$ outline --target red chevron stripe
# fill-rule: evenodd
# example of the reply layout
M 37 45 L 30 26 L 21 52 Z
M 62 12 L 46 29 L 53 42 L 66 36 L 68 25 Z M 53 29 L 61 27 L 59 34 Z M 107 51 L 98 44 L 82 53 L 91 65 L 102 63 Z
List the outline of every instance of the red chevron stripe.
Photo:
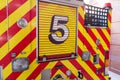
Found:
M 91 52 L 92 55 L 96 54 L 96 52 L 94 51 L 93 47 L 90 45 L 90 43 L 87 41 L 86 38 L 83 36 L 83 39 L 84 39 L 84 45 L 86 45 L 87 49 Z M 104 66 L 104 64 L 100 58 L 100 63 L 103 63 L 99 65 Z M 78 34 L 82 35 L 82 33 L 80 31 L 78 31 Z M 79 37 L 79 36 L 78 36 Z M 79 38 L 80 39 L 80 38 Z
M 66 71 L 69 70 L 65 65 L 60 62 L 61 65 L 63 65 L 65 66 L 60 69 L 65 75 L 66 73 Z M 72 73 L 70 76 L 71 79 L 76 78 L 76 76 Z
M 10 27 L 8 31 L 9 33 L 8 37 L 9 35 L 9 39 L 11 39 L 15 34 L 21 30 L 22 29 L 17 26 L 17 21 L 15 24 Z M 34 18 L 36 14 L 35 9 L 35 7 L 33 8 L 27 13 L 22 17 L 24 18 L 29 22 Z M 1 38 L 2 43 L 1 41 L 0 43 L 0 49 L 7 41 L 7 31 L 5 32 L 0 36 Z
M 89 34 L 92 38 L 95 43 L 96 43 L 97 38 L 94 33 L 93 33 L 91 29 L 88 29 L 88 32 Z M 103 56 L 105 51 L 103 47 L 105 47 L 100 44 L 98 46 L 99 50 L 103 53 Z
M 110 49 L 110 43 L 103 32 L 102 31 L 101 29 L 97 29 L 97 30 L 106 44 L 109 49 Z
M 59 61 L 58 61 L 56 65 L 52 68 L 52 76 L 54 76 L 57 71 L 57 70 L 61 70 L 65 75 L 66 73 L 66 71 L 69 70 L 64 64 Z M 72 73 L 70 76 L 71 80 L 73 78 L 76 78 L 76 76 Z M 59 65 L 63 65 L 63 67 L 59 69 L 56 68 L 56 66 L 61 66 Z
M 96 75 L 97 75 L 96 72 L 96 68 L 91 61 L 86 61 L 86 64 L 89 65 L 89 66 Z M 78 46 L 78 53 L 82 58 L 82 51 Z M 101 80 L 105 80 L 105 78 L 100 74 L 98 75 Z M 102 68 L 103 68 L 103 67 L 102 66 Z
M 111 30 L 109 29 L 107 29 L 108 34 L 111 35 Z
M 49 63 L 50 62 L 46 62 L 44 63 L 40 63 L 39 65 L 31 74 L 26 80 L 32 80 L 33 78 L 33 80 L 39 75 L 42 70 L 44 70 L 44 69 Z
M 21 72 L 13 72 L 5 79 L 8 80 L 16 80 L 20 75 L 21 74 L 23 73 Z M 28 57 L 30 61 L 29 64 L 30 64 L 35 60 L 36 56 L 35 53 L 36 55 L 36 50 L 37 49 L 33 50 L 32 54 L 31 52 L 30 55 Z
M 76 60 L 72 59 L 70 60 L 71 64 L 75 65 L 75 67 L 79 70 L 81 70 L 84 76 L 85 77 L 90 80 L 94 80 L 93 79 L 88 73 L 88 72 L 85 71 L 85 70 Z
M 28 0 L 14 0 L 8 4 L 8 16 L 13 13 L 13 12 L 27 1 Z M 6 17 L 6 7 L 4 7 L 0 12 L 1 13 L 0 22 L 2 22 Z M 18 5 L 15 5 L 16 4 Z
M 3 65 L 3 69 L 4 68 L 12 61 L 11 54 L 11 53 L 16 52 L 16 56 L 30 43 L 31 43 L 32 40 L 35 39 L 36 36 L 32 36 L 30 35 L 34 35 L 32 34 L 36 35 L 36 29 L 32 30 L 34 31 L 30 31 L 32 32 L 24 38 L 21 42 L 8 53 L 0 62 L 0 65 Z
M 108 19 L 110 22 L 111 23 L 112 18 L 109 12 L 108 15 Z
M 89 34 L 93 40 L 96 43 L 97 38 L 95 35 L 91 30 L 90 28 L 87 28 L 87 30 Z M 102 45 L 101 45 L 98 46 L 100 50 L 103 54 L 103 56 L 105 51 Z M 84 42 L 88 41 L 84 39 L 84 37 L 82 37 L 83 36 L 82 34 L 78 34 L 79 37 Z M 82 19 L 81 15 L 79 14 L 79 17 L 78 18 L 79 18 L 79 21 L 81 21 L 80 19 Z M 86 43 L 86 46 L 89 45 Z M 81 31 L 78 31 L 78 33 Z M 100 62 L 101 64 L 102 62 Z M 82 26 L 84 26 L 82 25 Z M 80 22 L 81 23 L 81 22 Z M 84 40 L 83 39 L 84 39 Z M 91 45 L 90 46 L 91 46 Z M 91 50 L 91 49 L 90 49 Z

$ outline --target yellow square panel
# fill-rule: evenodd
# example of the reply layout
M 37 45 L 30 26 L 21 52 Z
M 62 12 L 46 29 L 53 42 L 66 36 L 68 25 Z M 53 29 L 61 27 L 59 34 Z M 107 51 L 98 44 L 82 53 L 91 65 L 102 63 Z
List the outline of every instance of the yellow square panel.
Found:
M 57 4 L 45 2 L 39 2 L 39 8 L 38 6 L 39 12 L 38 10 L 39 17 L 38 21 L 39 25 L 38 30 L 38 45 L 39 43 L 38 49 L 39 47 L 38 52 L 40 57 L 45 57 L 43 56 L 49 57 L 50 55 L 50 58 L 54 58 L 54 59 L 59 57 L 63 58 L 67 57 L 72 54 L 76 54 L 77 38 L 77 9 L 74 7 L 68 6 Z

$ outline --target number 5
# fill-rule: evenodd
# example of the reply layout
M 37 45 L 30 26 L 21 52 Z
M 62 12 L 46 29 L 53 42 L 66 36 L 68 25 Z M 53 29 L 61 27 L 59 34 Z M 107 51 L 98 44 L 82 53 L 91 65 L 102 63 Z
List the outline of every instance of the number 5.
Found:
M 49 39 L 52 43 L 56 44 L 60 44 L 64 42 L 68 37 L 69 33 L 69 31 L 66 25 L 65 25 L 68 21 L 68 17 L 66 16 L 53 16 L 51 24 L 51 26 L 50 30 L 51 34 L 49 34 Z M 58 31 L 62 33 L 62 36 L 58 36 L 56 33 L 56 31 Z

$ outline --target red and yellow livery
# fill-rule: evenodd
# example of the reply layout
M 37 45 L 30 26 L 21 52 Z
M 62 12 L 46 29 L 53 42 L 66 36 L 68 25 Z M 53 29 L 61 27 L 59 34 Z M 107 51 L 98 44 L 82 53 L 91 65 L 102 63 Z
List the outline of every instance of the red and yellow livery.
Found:
M 110 42 L 111 20 L 111 12 L 109 9 L 107 16 L 107 27 L 103 28 L 99 27 L 91 27 L 91 25 L 85 25 L 85 5 L 84 5 L 82 0 L 74 3 L 75 2 L 64 0 L 10 0 L 0 0 L 0 80 L 60 80 L 58 79 L 65 80 L 109 80 L 109 76 L 105 74 L 108 67 L 109 59 Z

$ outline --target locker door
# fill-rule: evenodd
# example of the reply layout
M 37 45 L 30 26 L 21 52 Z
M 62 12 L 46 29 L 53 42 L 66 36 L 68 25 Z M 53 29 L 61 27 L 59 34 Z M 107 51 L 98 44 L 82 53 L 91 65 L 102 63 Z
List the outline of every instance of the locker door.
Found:
M 64 59 L 71 58 L 72 54 L 74 59 L 74 56 L 75 58 L 77 51 L 76 53 L 77 39 L 77 9 L 78 8 L 69 6 L 65 5 L 62 5 L 55 3 L 45 2 L 39 1 L 38 6 L 38 24 L 39 25 L 38 30 L 38 51 L 40 59 L 41 62 L 45 56 L 47 59 L 52 60 Z

